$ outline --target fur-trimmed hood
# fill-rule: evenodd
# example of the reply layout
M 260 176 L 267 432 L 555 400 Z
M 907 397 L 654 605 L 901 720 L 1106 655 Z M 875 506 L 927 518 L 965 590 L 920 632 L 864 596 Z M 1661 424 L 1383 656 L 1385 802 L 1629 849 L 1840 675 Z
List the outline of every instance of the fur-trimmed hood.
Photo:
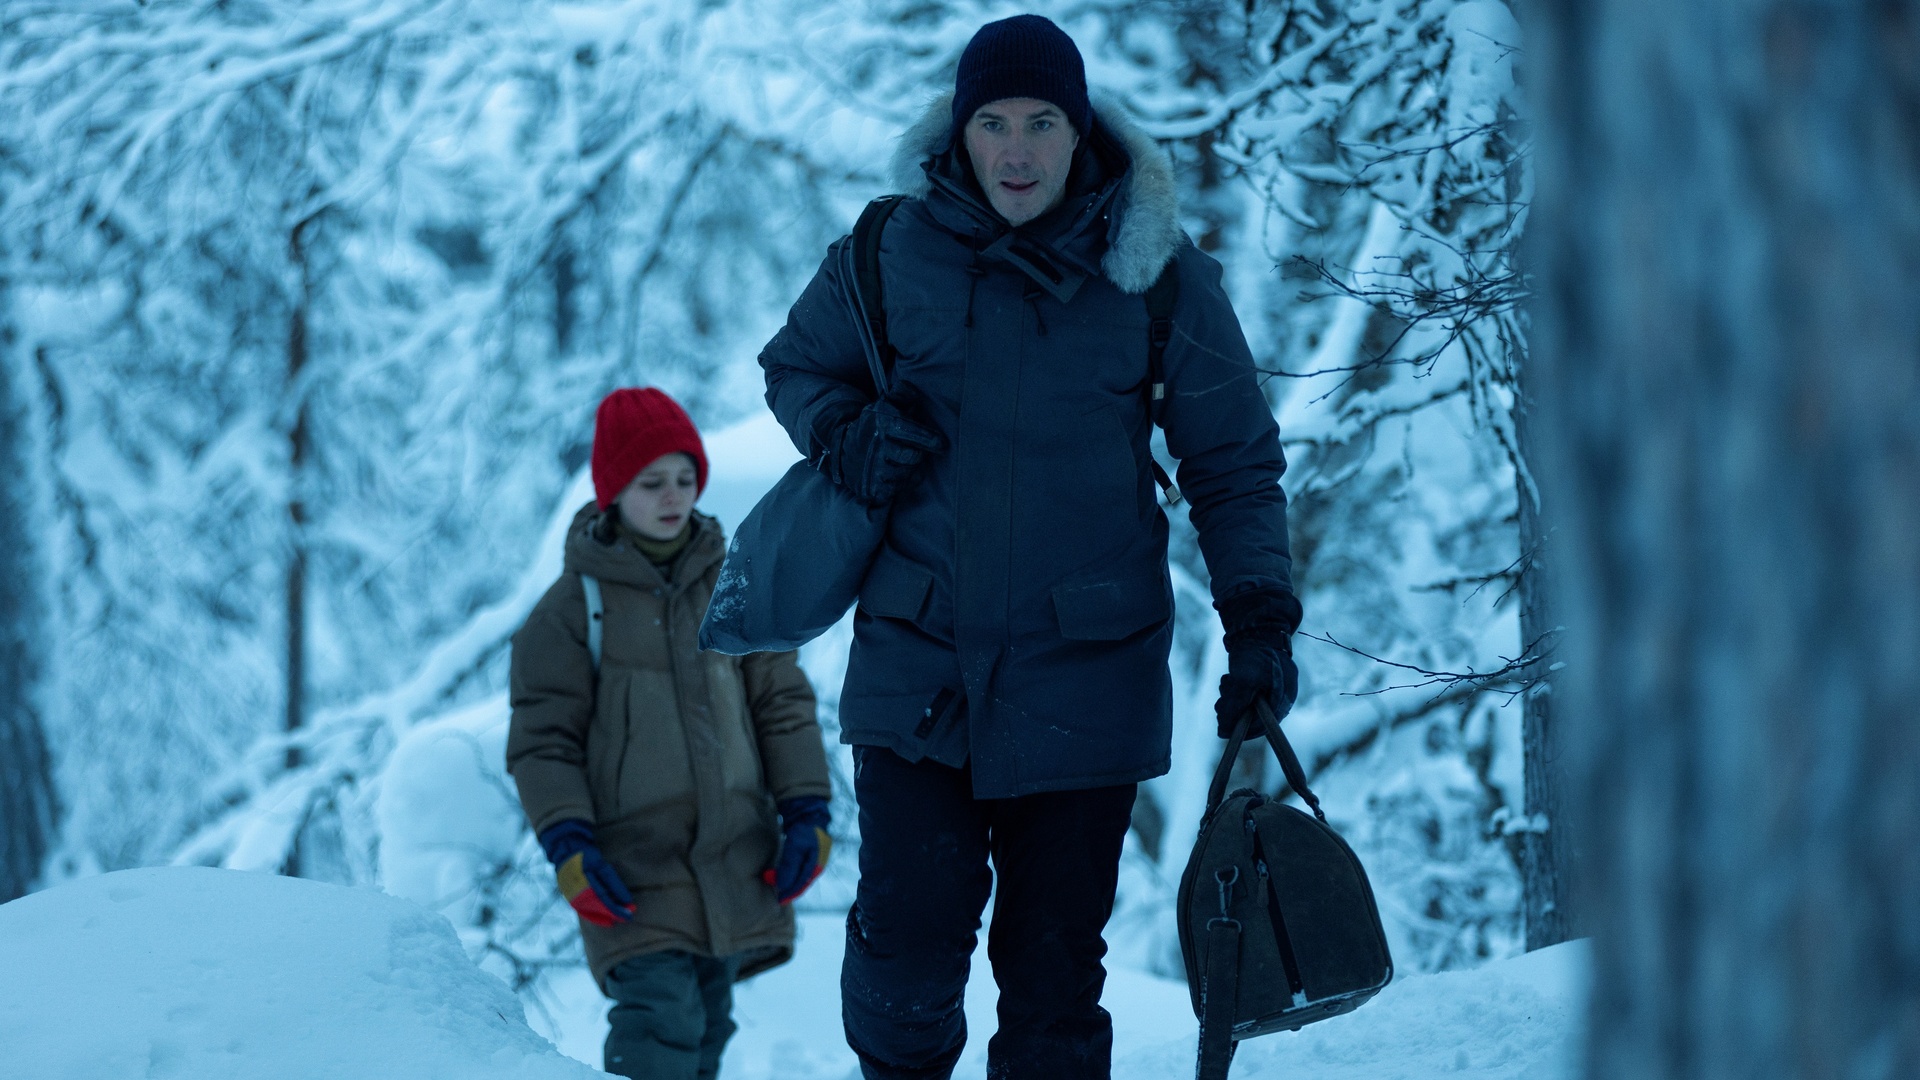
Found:
M 1117 100 L 1098 92 L 1092 96 L 1095 117 L 1112 133 L 1130 157 L 1130 168 L 1115 201 L 1108 248 L 1100 263 L 1103 273 L 1122 291 L 1138 295 L 1150 288 L 1182 241 L 1176 190 L 1171 165 L 1164 151 L 1129 117 Z M 948 148 L 952 125 L 952 93 L 945 93 L 931 101 L 920 119 L 899 138 L 889 169 L 895 189 L 914 198 L 924 198 L 931 189 L 923 164 Z

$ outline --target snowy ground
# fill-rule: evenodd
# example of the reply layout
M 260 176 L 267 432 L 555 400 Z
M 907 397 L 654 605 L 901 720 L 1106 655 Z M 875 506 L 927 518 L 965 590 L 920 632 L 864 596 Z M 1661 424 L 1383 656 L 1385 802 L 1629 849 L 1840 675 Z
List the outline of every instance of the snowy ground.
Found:
M 0 907 L 0 1080 L 118 1080 L 139 1077 L 400 1080 L 568 1080 L 593 1075 L 534 1033 L 552 1033 L 564 1054 L 597 1064 L 605 1004 L 584 973 L 560 984 L 550 1015 L 523 1022 L 520 1004 L 505 986 L 469 963 L 448 922 L 420 907 L 379 893 L 252 873 L 190 868 L 127 871 L 76 881 Z M 1355 1014 L 1245 1044 L 1232 1070 L 1236 1080 L 1424 1080 L 1444 1076 L 1510 1080 L 1571 1080 L 1586 952 L 1582 942 L 1464 972 L 1403 978 Z M 729 1049 L 722 1080 L 849 1080 L 858 1074 L 841 1037 L 837 988 L 842 922 L 833 915 L 806 915 L 796 961 L 740 987 L 735 1008 L 741 1031 Z M 1116 1019 L 1115 1080 L 1166 1080 L 1191 1074 L 1196 1025 L 1182 984 L 1119 968 L 1110 975 L 1105 1003 Z M 973 1036 L 957 1077 L 982 1077 L 986 1036 L 992 1032 L 993 988 L 981 955 L 965 1002 Z
M 0 1077 L 4 1080 L 344 1080 L 583 1080 L 595 1073 L 564 1057 L 525 1024 L 520 1003 L 504 984 L 471 964 L 449 923 L 422 907 L 379 893 L 257 873 L 197 868 L 126 870 L 70 883 L 0 905 Z
M 1231 1072 L 1235 1080 L 1429 1080 L 1441 1076 L 1485 1080 L 1572 1080 L 1587 944 L 1576 942 L 1468 971 L 1402 978 L 1357 1012 L 1304 1029 L 1257 1039 L 1242 1045 Z M 842 1037 L 837 997 L 843 921 L 832 915 L 806 915 L 795 961 L 738 988 L 735 1015 L 740 1027 L 725 1060 L 721 1080 L 858 1080 L 855 1062 Z M 1115 1080 L 1169 1080 L 1192 1075 L 1197 1030 L 1185 984 L 1118 968 L 1109 977 L 1103 1001 L 1115 1022 Z M 564 1052 L 597 1064 L 605 1030 L 604 1003 L 585 975 L 563 987 L 554 1036 Z M 955 1077 L 970 1080 L 985 1076 L 985 1040 L 994 1029 L 994 993 L 982 943 L 966 999 L 971 1040 Z

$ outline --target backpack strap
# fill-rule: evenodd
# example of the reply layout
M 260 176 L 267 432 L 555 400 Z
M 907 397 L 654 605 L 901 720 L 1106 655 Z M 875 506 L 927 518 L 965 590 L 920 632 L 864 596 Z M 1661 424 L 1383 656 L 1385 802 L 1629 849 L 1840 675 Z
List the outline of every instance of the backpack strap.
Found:
M 601 664 L 604 627 L 604 607 L 601 584 L 594 575 L 579 574 L 583 589 L 587 614 L 588 644 L 594 675 L 598 676 Z
M 862 211 L 850 236 L 856 287 L 861 308 L 883 373 L 890 372 L 894 355 L 887 337 L 886 316 L 882 295 L 880 264 L 880 245 L 886 222 L 894 211 L 908 197 L 896 194 L 873 199 Z M 884 396 L 885 387 L 876 386 L 876 392 Z
M 1156 423 L 1165 397 L 1164 356 L 1174 330 L 1173 316 L 1179 300 L 1180 286 L 1176 256 L 1164 266 L 1159 276 L 1145 294 L 1145 302 L 1149 316 L 1149 344 L 1148 355 L 1151 405 Z
M 1160 424 L 1166 391 L 1165 385 L 1164 356 L 1174 330 L 1173 315 L 1179 299 L 1180 285 L 1176 256 L 1165 264 L 1159 276 L 1144 296 L 1149 318 L 1148 365 L 1148 407 L 1153 424 Z M 1182 496 L 1162 466 L 1154 459 L 1152 467 L 1156 480 L 1163 490 L 1170 506 L 1179 504 Z

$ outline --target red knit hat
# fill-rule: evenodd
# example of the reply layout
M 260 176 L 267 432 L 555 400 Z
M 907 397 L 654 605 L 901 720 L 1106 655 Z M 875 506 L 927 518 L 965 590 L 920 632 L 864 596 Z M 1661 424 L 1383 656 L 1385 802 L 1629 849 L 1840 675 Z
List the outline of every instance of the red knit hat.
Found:
M 653 388 L 619 388 L 608 395 L 598 406 L 591 458 L 591 467 L 598 506 L 606 510 L 640 471 L 667 453 L 686 453 L 695 463 L 697 494 L 704 491 L 708 475 L 708 463 L 699 433 L 683 408 L 665 393 Z

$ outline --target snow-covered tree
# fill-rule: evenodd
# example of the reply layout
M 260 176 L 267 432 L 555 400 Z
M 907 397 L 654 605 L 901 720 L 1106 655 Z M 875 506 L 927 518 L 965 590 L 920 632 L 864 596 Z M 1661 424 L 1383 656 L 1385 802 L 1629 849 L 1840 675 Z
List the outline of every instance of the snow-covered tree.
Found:
M 5 59 L 10 155 L 26 175 L 6 209 L 7 248 L 27 283 L 21 317 L 28 346 L 42 354 L 65 419 L 51 449 L 65 525 L 84 550 L 60 598 L 68 670 L 95 674 L 70 680 L 55 715 L 66 718 L 63 759 L 79 792 L 71 825 L 85 854 L 108 867 L 150 859 L 197 814 L 201 784 L 272 716 L 296 726 L 304 715 L 314 519 L 324 511 L 329 450 L 315 404 L 338 375 L 324 310 L 326 285 L 357 218 L 342 196 L 371 182 L 369 144 L 382 135 L 382 94 L 405 28 L 424 5 L 312 4 L 295 19 L 269 4 L 162 4 L 146 8 L 85 4 L 9 10 Z
M 752 397 L 734 376 L 831 230 L 822 167 L 785 139 L 782 89 L 741 93 L 752 40 L 733 11 L 649 6 L 343 0 L 300 5 L 227 3 L 83 4 L 6 13 L 7 158 L 27 175 L 0 224 L 31 285 L 21 306 L 24 346 L 44 353 L 69 421 L 50 449 L 64 532 L 84 551 L 58 598 L 67 671 L 113 666 L 122 692 L 102 695 L 92 680 L 67 681 L 58 699 L 63 769 L 78 798 L 70 828 L 78 861 L 114 866 L 151 860 L 310 759 L 316 715 L 406 679 L 432 647 L 512 586 L 554 498 L 583 459 L 594 400 L 620 382 L 659 382 L 708 419 L 726 419 Z M 351 879 L 372 872 L 363 844 L 342 836 L 331 794 L 300 810 L 302 871 Z M 466 674 L 498 677 L 499 643 Z
M 1174 24 L 1113 20 L 1102 67 L 1173 148 L 1198 194 L 1189 231 L 1224 261 L 1249 338 L 1265 369 L 1292 464 L 1288 479 L 1298 578 L 1309 615 L 1298 649 L 1307 682 L 1289 727 L 1382 882 L 1403 961 L 1426 969 L 1474 962 L 1518 944 L 1516 868 L 1502 841 L 1523 841 L 1533 820 L 1522 810 L 1516 693 L 1538 674 L 1538 651 L 1519 639 L 1512 600 L 1527 543 L 1516 534 L 1516 500 L 1532 493 L 1515 438 L 1515 376 L 1525 348 L 1513 251 L 1524 222 L 1528 181 L 1514 118 L 1512 62 L 1520 41 L 1510 13 L 1499 2 L 1432 0 L 1417 3 L 1285 4 L 1184 8 Z M 1188 657 L 1197 672 L 1207 667 L 1211 620 L 1196 618 Z M 1198 578 L 1204 571 L 1190 542 L 1184 564 Z
M 652 381 L 681 397 L 709 428 L 752 410 L 761 390 L 753 355 L 860 203 L 886 191 L 887 142 L 943 87 L 972 31 L 1015 7 L 739 0 L 717 3 L 316 0 L 303 4 L 159 0 L 144 6 L 90 2 L 0 12 L 0 159 L 27 179 L 0 212 L 25 342 L 44 358 L 63 421 L 44 432 L 57 582 L 51 732 L 73 811 L 64 846 L 77 868 L 179 858 L 371 882 L 383 876 L 381 784 L 391 756 L 425 722 L 447 747 L 470 745 L 502 684 L 505 640 L 557 566 L 546 545 L 577 503 L 593 402 L 612 385 Z M 1222 262 L 1288 441 L 1296 552 L 1313 639 L 1299 643 L 1308 686 L 1289 727 L 1332 811 L 1374 870 L 1404 967 L 1456 967 L 1517 948 L 1519 885 L 1508 843 L 1534 823 L 1520 803 L 1518 691 L 1533 675 L 1509 593 L 1528 546 L 1516 537 L 1513 359 L 1523 339 L 1511 253 L 1528 193 L 1511 115 L 1512 20 L 1491 0 L 1226 5 L 1101 2 L 1041 6 L 1081 42 L 1093 78 L 1162 137 L 1180 169 L 1189 232 Z M 1177 731 L 1174 772 L 1142 790 L 1115 940 L 1171 971 L 1170 897 L 1218 750 L 1210 707 L 1225 660 L 1192 530 L 1175 507 Z M 519 979 L 557 956 L 541 922 L 551 904 L 536 850 L 490 833 L 473 842 L 466 889 L 433 894 Z M 805 653 L 830 731 L 846 643 L 832 634 Z M 109 663 L 134 690 L 107 694 L 86 677 Z M 1250 753 L 1244 780 L 1277 789 L 1282 779 Z M 811 902 L 845 900 L 845 882 L 826 881 Z

